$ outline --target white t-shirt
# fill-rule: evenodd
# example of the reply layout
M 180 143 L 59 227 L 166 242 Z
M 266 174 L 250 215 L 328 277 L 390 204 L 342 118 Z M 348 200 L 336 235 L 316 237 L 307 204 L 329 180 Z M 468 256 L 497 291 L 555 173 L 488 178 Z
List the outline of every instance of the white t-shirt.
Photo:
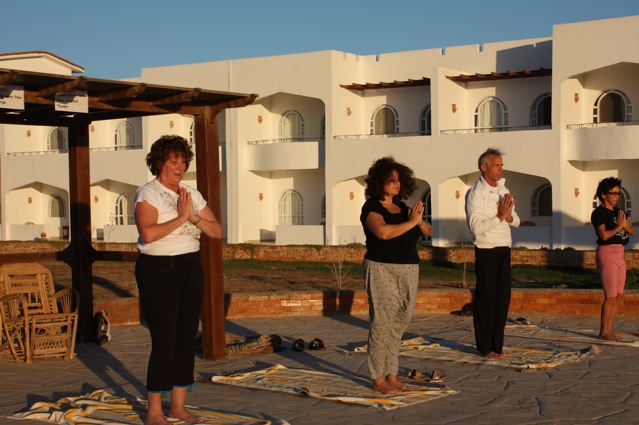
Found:
M 480 177 L 467 193 L 466 198 L 466 213 L 468 226 L 474 236 L 474 245 L 479 248 L 511 247 L 512 241 L 510 227 L 518 227 L 521 222 L 513 206 L 512 214 L 513 221 L 509 223 L 505 221 L 500 221 L 497 215 L 497 204 L 502 197 L 509 192 L 505 185 L 505 179 L 500 179 L 495 187 L 490 186 L 481 175 Z
M 145 243 L 139 237 L 137 245 L 139 251 L 144 254 L 153 255 L 179 255 L 199 251 L 200 244 L 199 240 L 201 231 L 198 227 L 186 220 L 182 225 L 166 236 L 156 241 L 149 243 Z M 158 210 L 158 223 L 163 223 L 178 217 L 177 206 L 178 194 L 162 185 L 158 180 L 154 179 L 138 189 L 135 196 L 135 204 L 145 201 Z M 199 213 L 207 204 L 201 194 L 195 189 L 187 185 L 180 183 L 180 187 L 187 189 L 190 193 L 194 212 Z

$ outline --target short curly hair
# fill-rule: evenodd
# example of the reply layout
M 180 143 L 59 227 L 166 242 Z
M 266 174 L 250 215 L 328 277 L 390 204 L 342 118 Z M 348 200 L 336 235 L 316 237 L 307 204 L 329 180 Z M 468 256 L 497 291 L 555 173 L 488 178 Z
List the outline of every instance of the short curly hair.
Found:
M 615 187 L 621 188 L 622 183 L 621 179 L 614 177 L 609 177 L 600 181 L 596 191 L 596 195 L 600 202 L 603 202 L 603 197 L 602 195 L 606 193 Z
M 398 162 L 391 156 L 386 156 L 375 161 L 368 171 L 368 175 L 365 181 L 366 183 L 365 195 L 366 199 L 384 199 L 384 186 L 387 180 L 391 175 L 394 170 L 398 172 L 400 183 L 400 193 L 394 198 L 400 200 L 408 198 L 414 191 L 416 187 L 416 183 L 411 169 L 403 164 Z
M 187 141 L 183 137 L 176 135 L 163 135 L 153 143 L 149 152 L 146 157 L 146 163 L 153 175 L 157 177 L 164 164 L 168 159 L 171 154 L 178 154 L 183 156 L 186 163 L 186 169 L 188 170 L 189 165 L 194 155 Z

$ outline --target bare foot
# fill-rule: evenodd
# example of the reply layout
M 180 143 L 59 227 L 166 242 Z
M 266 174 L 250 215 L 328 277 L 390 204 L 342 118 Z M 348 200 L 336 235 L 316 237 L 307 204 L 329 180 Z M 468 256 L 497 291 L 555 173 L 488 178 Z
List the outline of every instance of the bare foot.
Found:
M 616 335 L 612 334 L 606 335 L 601 334 L 597 337 L 604 340 L 613 341 L 618 341 L 621 339 Z
M 503 352 L 500 353 L 497 353 L 497 357 L 500 358 L 507 358 L 508 356 L 509 355 Z
M 498 354 L 494 352 L 491 352 L 484 355 L 484 357 L 488 359 L 495 359 L 499 357 L 499 355 Z
M 401 391 L 389 384 L 384 380 L 375 380 L 374 383 L 373 388 L 374 392 L 380 393 L 386 395 L 398 395 Z
M 396 375 L 388 375 L 386 378 L 386 383 L 400 391 L 406 391 L 410 389 L 403 383 L 401 381 Z
M 171 425 L 171 423 L 167 420 L 163 414 L 159 415 L 146 416 L 145 425 Z
M 197 417 L 188 412 L 187 410 L 183 409 L 184 410 L 174 412 L 170 411 L 169 413 L 169 417 L 177 419 L 179 419 L 187 424 L 195 424 L 200 423 L 200 419 Z

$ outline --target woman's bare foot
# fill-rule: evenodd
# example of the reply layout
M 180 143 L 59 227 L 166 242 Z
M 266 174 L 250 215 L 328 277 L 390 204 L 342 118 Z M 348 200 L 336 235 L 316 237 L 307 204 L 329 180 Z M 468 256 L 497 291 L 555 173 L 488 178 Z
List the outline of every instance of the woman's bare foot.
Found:
M 603 335 L 601 334 L 597 337 L 603 340 L 614 341 L 619 341 L 620 339 L 617 335 L 611 334 Z
M 380 393 L 386 395 L 398 395 L 400 392 L 400 390 L 386 382 L 385 378 L 375 379 L 373 387 L 374 392 Z
M 187 410 L 183 409 L 184 410 L 172 412 L 174 411 L 169 411 L 169 417 L 177 419 L 179 419 L 187 424 L 196 424 L 200 422 L 200 420 L 189 412 Z
M 499 358 L 499 354 L 498 354 L 494 352 L 491 352 L 484 355 L 484 357 L 488 359 L 495 359 Z
M 400 391 L 407 391 L 409 388 L 403 383 L 401 381 L 396 375 L 388 375 L 386 378 L 386 383 Z
M 171 423 L 167 420 L 163 414 L 159 414 L 161 415 L 155 415 L 147 416 L 145 421 L 145 425 L 171 425 Z
M 507 358 L 508 356 L 509 355 L 503 352 L 500 353 L 497 353 L 497 357 L 500 358 Z

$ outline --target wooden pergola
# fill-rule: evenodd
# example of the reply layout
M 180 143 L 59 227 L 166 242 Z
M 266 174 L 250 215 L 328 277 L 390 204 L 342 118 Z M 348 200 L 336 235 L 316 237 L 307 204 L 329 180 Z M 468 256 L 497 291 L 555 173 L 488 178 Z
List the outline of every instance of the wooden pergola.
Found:
M 542 68 L 544 67 L 536 69 L 529 69 L 525 68 L 522 70 L 517 71 L 513 70 L 508 70 L 504 72 L 493 72 L 485 74 L 476 73 L 474 74 L 463 74 L 450 76 L 446 76 L 446 78 L 452 81 L 464 83 L 486 81 L 490 81 L 511 79 L 530 78 L 552 76 L 552 69 Z
M 91 243 L 89 125 L 95 121 L 177 113 L 193 115 L 195 120 L 195 134 L 197 181 L 198 190 L 203 194 L 216 216 L 221 218 L 219 165 L 218 114 L 226 108 L 241 107 L 252 103 L 258 96 L 244 94 L 131 82 L 89 78 L 84 76 L 69 76 L 0 68 L 0 86 L 9 85 L 23 89 L 23 109 L 0 109 L 0 124 L 54 126 L 68 128 L 68 156 L 70 212 L 70 244 L 62 251 L 49 254 L 3 254 L 0 262 L 23 261 L 40 261 L 53 258 L 62 260 L 70 266 L 72 271 L 72 287 L 80 292 L 80 316 L 78 330 L 78 341 L 89 341 L 92 334 L 93 306 L 93 284 L 92 263 L 97 260 L 116 261 L 133 261 L 138 253 L 94 250 Z M 203 347 L 204 357 L 208 359 L 221 359 L 225 356 L 224 301 L 221 241 L 202 237 L 200 254 L 205 277 L 205 284 L 202 311 Z M 88 108 L 81 112 L 70 112 L 56 107 L 56 100 L 64 97 L 73 99 L 77 94 L 88 100 Z
M 422 77 L 421 79 L 413 80 L 414 79 L 403 80 L 401 81 L 395 80 L 392 82 L 364 83 L 340 84 L 340 87 L 351 90 L 364 90 L 385 89 L 389 89 L 410 87 L 429 86 L 430 84 L 430 79 L 426 77 Z

